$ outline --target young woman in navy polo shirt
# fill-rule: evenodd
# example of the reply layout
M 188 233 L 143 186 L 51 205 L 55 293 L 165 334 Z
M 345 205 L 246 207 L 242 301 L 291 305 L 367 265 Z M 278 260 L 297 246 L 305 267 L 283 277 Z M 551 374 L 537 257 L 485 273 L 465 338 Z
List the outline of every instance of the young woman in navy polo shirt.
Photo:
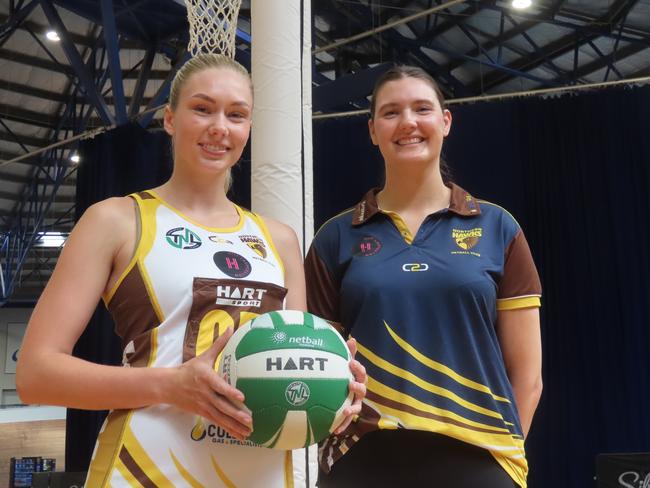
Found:
M 369 130 L 373 143 L 378 146 L 385 162 L 385 186 L 369 191 L 358 205 L 332 218 L 318 231 L 306 260 L 308 310 L 337 324 L 343 334 L 353 336 L 358 342 L 357 359 L 367 368 L 368 391 L 359 418 L 340 434 L 331 437 L 321 447 L 319 487 L 433 486 L 447 488 L 525 488 L 528 469 L 523 444 L 542 390 L 539 310 L 542 287 L 527 243 L 518 223 L 505 209 L 478 199 L 442 178 L 440 153 L 444 139 L 450 133 L 452 117 L 434 80 L 420 68 L 399 66 L 387 71 L 377 82 L 372 97 Z

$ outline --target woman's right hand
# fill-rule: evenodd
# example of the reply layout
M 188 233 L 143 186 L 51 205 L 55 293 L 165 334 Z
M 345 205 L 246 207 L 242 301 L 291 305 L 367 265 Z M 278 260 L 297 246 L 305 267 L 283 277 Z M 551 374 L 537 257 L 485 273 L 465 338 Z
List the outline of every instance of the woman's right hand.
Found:
M 167 389 L 165 402 L 173 405 L 181 409 L 198 415 L 223 428 L 236 438 L 244 441 L 252 432 L 252 418 L 249 412 L 242 408 L 237 406 L 236 402 L 240 404 L 244 399 L 243 393 L 230 385 L 215 371 L 215 362 L 218 356 L 233 333 L 232 329 L 228 328 L 214 343 L 210 348 L 200 355 L 184 363 L 177 368 L 170 388 Z

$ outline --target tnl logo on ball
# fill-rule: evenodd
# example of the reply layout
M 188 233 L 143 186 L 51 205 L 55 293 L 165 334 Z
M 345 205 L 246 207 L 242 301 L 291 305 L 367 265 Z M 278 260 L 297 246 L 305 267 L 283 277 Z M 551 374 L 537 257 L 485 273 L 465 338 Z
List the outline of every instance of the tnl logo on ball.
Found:
M 298 406 L 303 405 L 309 399 L 310 395 L 310 391 L 308 385 L 301 381 L 295 381 L 288 385 L 285 391 L 285 396 L 287 400 L 291 405 Z

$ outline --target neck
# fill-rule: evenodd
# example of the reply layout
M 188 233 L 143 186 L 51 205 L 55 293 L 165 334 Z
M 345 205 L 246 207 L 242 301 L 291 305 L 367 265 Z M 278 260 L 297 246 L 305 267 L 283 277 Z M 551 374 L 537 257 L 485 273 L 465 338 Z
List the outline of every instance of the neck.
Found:
M 447 207 L 450 203 L 451 191 L 444 183 L 440 172 L 439 165 L 429 165 L 425 168 L 417 167 L 408 168 L 402 167 L 395 169 L 396 165 L 387 165 L 385 186 L 379 193 L 377 197 L 380 208 L 397 212 L 412 211 L 424 212 L 428 214 Z
M 225 172 L 208 178 L 207 175 L 185 174 L 175 168 L 170 179 L 166 183 L 155 189 L 159 195 L 173 206 L 180 209 L 197 211 L 201 212 L 208 211 L 212 213 L 229 212 L 234 210 L 232 202 L 228 199 L 224 188 L 225 178 Z

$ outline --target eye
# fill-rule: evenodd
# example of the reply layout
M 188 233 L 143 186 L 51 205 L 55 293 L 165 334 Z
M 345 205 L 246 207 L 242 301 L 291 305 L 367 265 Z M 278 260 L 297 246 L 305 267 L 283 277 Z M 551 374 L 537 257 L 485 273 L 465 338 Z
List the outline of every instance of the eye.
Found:
M 393 110 L 387 110 L 381 115 L 385 118 L 391 118 L 396 116 L 397 115 L 397 111 Z
M 228 117 L 234 120 L 239 121 L 244 120 L 248 118 L 248 114 L 244 112 L 239 111 L 235 111 L 228 114 Z
M 195 105 L 193 108 L 194 111 L 199 113 L 202 114 L 206 114 L 210 113 L 209 107 L 207 105 L 199 104 L 200 105 Z
M 425 114 L 429 113 L 433 110 L 432 107 L 428 106 L 421 106 L 416 108 L 416 112 L 418 113 Z

